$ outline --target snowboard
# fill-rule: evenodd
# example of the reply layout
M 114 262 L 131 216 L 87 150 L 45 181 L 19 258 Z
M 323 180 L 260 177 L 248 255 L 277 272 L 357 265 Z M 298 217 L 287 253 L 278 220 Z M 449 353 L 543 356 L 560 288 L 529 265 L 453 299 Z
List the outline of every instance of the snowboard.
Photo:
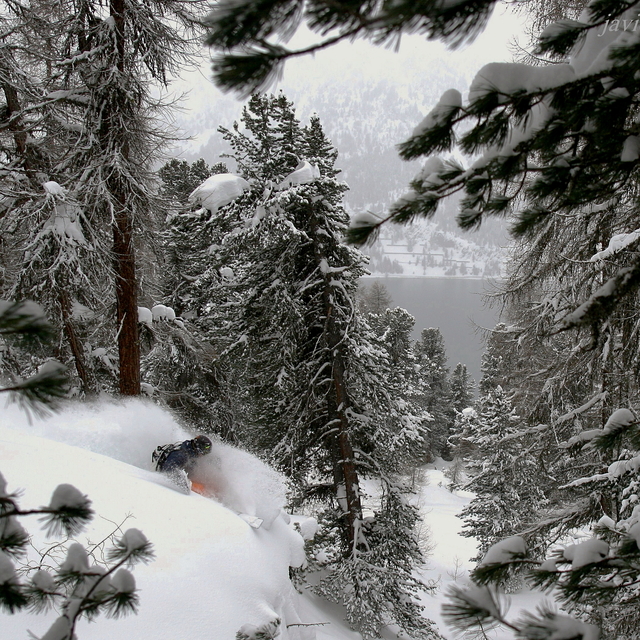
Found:
M 185 495 L 189 495 L 193 492 L 213 500 L 213 495 L 209 495 L 204 491 L 202 489 L 202 485 L 195 483 L 197 488 L 194 492 L 192 489 L 192 483 L 184 470 L 177 470 L 165 474 L 179 491 Z M 235 512 L 239 517 L 253 528 L 258 530 L 264 521 L 260 518 L 239 512 Z

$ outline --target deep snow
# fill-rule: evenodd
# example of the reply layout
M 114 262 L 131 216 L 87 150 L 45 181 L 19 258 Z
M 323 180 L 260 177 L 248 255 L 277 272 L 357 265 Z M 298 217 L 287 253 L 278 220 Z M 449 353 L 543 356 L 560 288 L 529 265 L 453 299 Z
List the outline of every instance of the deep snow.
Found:
M 152 470 L 150 455 L 157 444 L 189 438 L 169 414 L 148 401 L 132 400 L 125 402 L 104 401 L 93 406 L 74 404 L 59 413 L 31 424 L 14 404 L 0 412 L 0 471 L 8 482 L 9 490 L 23 490 L 19 502 L 24 509 L 47 504 L 56 485 L 68 482 L 90 497 L 97 515 L 79 542 L 96 544 L 120 527 L 121 531 L 134 527 L 141 530 L 153 544 L 156 556 L 152 563 L 135 567 L 134 575 L 141 594 L 139 614 L 118 620 L 98 619 L 97 623 L 81 623 L 78 628 L 78 640 L 112 640 L 119 637 L 134 640 L 232 640 L 243 625 L 259 625 L 279 616 L 283 620 L 281 640 L 359 640 L 361 636 L 346 627 L 340 607 L 326 603 L 310 593 L 298 594 L 290 585 L 288 567 L 303 562 L 303 540 L 282 510 L 285 499 L 283 479 L 252 455 L 219 443 L 201 471 L 217 486 L 218 500 L 178 493 L 166 478 Z M 440 608 L 449 584 L 465 584 L 475 550 L 475 541 L 458 536 L 461 524 L 456 515 L 472 496 L 448 491 L 441 467 L 426 470 L 426 484 L 419 486 L 416 497 L 425 516 L 425 535 L 435 547 L 423 577 L 437 584 L 437 592 L 424 598 L 425 615 L 436 621 L 446 639 L 455 636 L 441 621 Z M 55 618 L 54 612 L 45 616 L 22 613 L 11 616 L 1 613 L 0 620 L 1 637 L 13 640 L 27 639 L 27 629 L 41 637 Z M 43 549 L 47 543 L 34 516 L 20 520 L 34 537 L 34 549 Z M 266 521 L 260 529 L 252 529 L 237 512 L 259 516 Z M 313 531 L 315 523 L 296 516 L 306 533 Z M 493 634 L 492 638 L 506 638 L 510 635 Z

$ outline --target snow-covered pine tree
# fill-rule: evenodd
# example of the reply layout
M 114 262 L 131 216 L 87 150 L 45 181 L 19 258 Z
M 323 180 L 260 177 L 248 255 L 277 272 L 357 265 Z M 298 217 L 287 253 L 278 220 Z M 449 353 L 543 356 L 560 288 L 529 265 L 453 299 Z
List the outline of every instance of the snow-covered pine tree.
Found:
M 226 173 L 226 167 L 222 162 L 211 166 L 201 159 L 191 164 L 173 159 L 158 170 L 161 181 L 160 193 L 169 212 L 162 233 L 162 250 L 156 294 L 150 303 L 153 320 L 140 325 L 142 355 L 141 368 L 146 389 L 152 392 L 155 399 L 167 405 L 180 416 L 184 423 L 202 432 L 218 434 L 227 441 L 236 442 L 230 399 L 224 396 L 225 384 L 221 383 L 222 372 L 218 365 L 218 354 L 208 338 L 208 324 L 199 317 L 201 310 L 193 306 L 194 290 L 203 291 L 196 282 L 209 263 L 208 250 L 212 242 L 210 230 L 206 227 L 210 222 L 210 213 L 188 199 L 201 183 L 211 177 Z M 157 314 L 153 315 L 153 305 L 158 299 Z M 165 308 L 170 310 L 166 316 Z
M 471 406 L 473 402 L 474 392 L 474 382 L 469 373 L 465 364 L 458 363 L 455 367 L 449 378 L 450 395 L 452 407 L 455 411 L 460 412 L 465 408 Z
M 444 611 L 451 624 L 459 630 L 486 629 L 495 624 L 502 624 L 513 630 L 518 638 L 550 640 L 560 633 L 584 640 L 601 637 L 607 640 L 631 640 L 637 636 L 638 603 L 637 588 L 639 580 L 638 561 L 640 554 L 637 490 L 638 447 L 640 443 L 637 418 L 629 409 L 619 409 L 610 416 L 603 428 L 584 433 L 579 439 L 581 443 L 600 452 L 603 461 L 599 473 L 587 478 L 574 478 L 568 490 L 591 485 L 590 491 L 605 496 L 618 495 L 617 500 L 597 500 L 590 514 L 586 519 L 572 518 L 570 511 L 550 517 L 541 525 L 552 528 L 554 524 L 565 537 L 547 555 L 547 560 L 543 562 L 530 553 L 523 538 L 516 536 L 502 541 L 490 548 L 472 575 L 476 585 L 469 589 L 454 589 Z M 534 587 L 553 592 L 563 609 L 577 618 L 555 611 L 549 606 L 542 607 L 536 614 L 528 613 L 519 620 L 507 622 L 504 608 L 496 606 L 497 593 L 485 586 L 501 582 L 513 567 L 530 569 L 527 579 Z M 581 535 L 569 545 L 566 533 L 580 531 Z M 588 530 L 592 537 L 584 536 Z
M 378 314 L 368 313 L 367 321 L 378 338 L 378 342 L 388 355 L 391 369 L 387 384 L 387 391 L 404 402 L 406 411 L 420 420 L 425 433 L 429 432 L 429 436 L 424 438 L 423 443 L 407 442 L 409 448 L 406 453 L 406 458 L 409 465 L 431 461 L 436 454 L 433 439 L 430 432 L 433 425 L 434 419 L 427 409 L 431 400 L 431 389 L 428 375 L 418 363 L 418 359 L 415 354 L 411 334 L 416 320 L 406 310 L 398 307 L 386 310 Z
M 423 379 L 427 389 L 423 402 L 424 409 L 433 417 L 430 425 L 433 454 L 450 460 L 448 440 L 454 420 L 454 413 L 451 402 L 448 375 L 447 358 L 444 339 L 439 328 L 433 328 L 422 329 L 420 338 L 416 343 L 414 347 L 417 363 L 420 368 L 420 374 Z
M 266 455 L 293 479 L 301 500 L 322 505 L 325 546 L 332 537 L 335 543 L 325 550 L 324 577 L 317 590 L 346 604 L 350 621 L 367 637 L 376 637 L 384 625 L 393 622 L 416 637 L 433 637 L 432 625 L 420 617 L 416 597 L 422 587 L 411 572 L 421 555 L 413 532 L 417 511 L 409 504 L 395 475 L 411 441 L 419 445 L 423 437 L 420 423 L 386 391 L 390 373 L 389 358 L 356 310 L 357 279 L 364 273 L 364 256 L 340 242 L 349 221 L 340 200 L 347 186 L 337 180 L 336 155 L 316 116 L 304 129 L 296 119 L 292 104 L 281 94 L 277 96 L 252 96 L 238 124 L 223 132 L 247 187 L 230 203 L 210 199 L 209 266 L 194 283 L 191 307 L 198 312 L 198 322 L 206 323 L 238 405 L 239 435 L 245 444 Z M 361 477 L 371 477 L 380 485 L 381 501 L 374 518 L 363 519 Z
M 535 457 L 523 447 L 522 439 L 516 438 L 520 418 L 516 415 L 504 390 L 498 385 L 479 398 L 474 414 L 466 414 L 465 431 L 460 435 L 460 439 L 469 442 L 474 448 L 469 470 L 472 477 L 465 487 L 476 495 L 474 499 L 463 509 L 461 517 L 465 523 L 463 535 L 476 538 L 479 542 L 477 559 L 481 559 L 489 547 L 500 540 L 520 532 L 530 523 L 531 519 L 545 505 L 545 497 L 538 487 L 538 465 Z

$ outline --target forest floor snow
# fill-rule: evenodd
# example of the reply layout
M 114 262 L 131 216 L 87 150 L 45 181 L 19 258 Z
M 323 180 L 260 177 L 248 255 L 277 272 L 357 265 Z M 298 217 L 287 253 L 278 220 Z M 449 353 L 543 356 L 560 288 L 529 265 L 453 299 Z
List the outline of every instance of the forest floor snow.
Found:
M 152 470 L 150 455 L 156 445 L 189 437 L 170 415 L 151 403 L 134 400 L 123 403 L 103 402 L 93 405 L 72 405 L 60 413 L 31 421 L 13 404 L 0 411 L 0 469 L 11 491 L 20 490 L 19 505 L 28 509 L 47 504 L 56 485 L 69 482 L 91 498 L 97 516 L 77 541 L 91 545 L 108 538 L 111 533 L 134 527 L 140 529 L 154 545 L 156 560 L 133 570 L 140 593 L 139 614 L 114 621 L 99 617 L 95 623 L 82 622 L 77 630 L 79 640 L 112 640 L 117 637 L 141 640 L 232 640 L 244 624 L 261 624 L 277 616 L 282 619 L 283 631 L 279 640 L 360 640 L 360 635 L 350 630 L 343 620 L 343 610 L 307 592 L 299 594 L 291 586 L 287 568 L 301 560 L 302 540 L 282 511 L 285 489 L 277 475 L 252 455 L 220 444 L 209 461 L 222 495 L 220 502 L 194 494 L 186 496 L 174 490 L 166 478 Z M 450 584 L 465 584 L 472 565 L 469 560 L 475 553 L 475 541 L 460 536 L 461 522 L 456 515 L 471 498 L 469 493 L 448 491 L 441 463 L 427 469 L 416 494 L 427 525 L 423 538 L 433 548 L 422 578 L 436 585 L 435 593 L 424 597 L 425 616 L 435 621 L 445 639 L 455 636 L 444 624 L 439 611 Z M 28 639 L 28 630 L 40 638 L 57 616 L 53 612 L 43 615 L 21 612 L 12 616 L 0 611 L 1 637 L 13 640 Z M 30 560 L 39 561 L 36 550 L 45 548 L 49 542 L 40 531 L 35 516 L 21 519 L 33 538 Z M 266 523 L 256 531 L 238 516 L 238 512 L 258 516 Z M 515 608 L 534 604 L 529 594 L 511 596 Z M 488 632 L 492 640 L 511 638 L 508 634 Z

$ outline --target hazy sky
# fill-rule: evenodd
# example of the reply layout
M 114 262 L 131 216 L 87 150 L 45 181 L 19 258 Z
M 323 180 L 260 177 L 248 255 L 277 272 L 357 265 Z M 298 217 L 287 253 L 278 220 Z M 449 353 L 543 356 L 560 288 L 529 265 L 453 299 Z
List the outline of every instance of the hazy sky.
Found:
M 508 7 L 500 6 L 495 10 L 487 28 L 474 42 L 454 51 L 449 50 L 439 42 L 429 42 L 419 36 L 406 36 L 403 40 L 399 51 L 376 47 L 364 41 L 352 43 L 342 43 L 312 56 L 307 56 L 287 62 L 282 81 L 268 89 L 272 91 L 295 87 L 297 92 L 302 91 L 306 82 L 325 83 L 334 76 L 339 82 L 351 76 L 370 78 L 384 77 L 402 79 L 404 84 L 413 77 L 429 78 L 430 74 L 436 74 L 438 65 L 444 65 L 459 78 L 456 88 L 464 91 L 480 67 L 489 62 L 511 60 L 513 55 L 508 46 L 515 35 L 523 45 L 527 42 L 524 33 L 525 16 L 514 14 Z M 220 114 L 239 113 L 243 100 L 232 94 L 223 94 L 212 84 L 209 63 L 204 63 L 199 70 L 184 74 L 182 79 L 174 83 L 173 88 L 178 93 L 189 91 L 189 97 L 183 102 L 184 112 L 179 118 L 180 125 L 188 127 L 190 134 L 196 134 L 198 127 L 207 126 L 201 119 L 201 113 L 210 112 L 213 105 Z M 309 44 L 308 34 L 295 35 L 294 44 Z

